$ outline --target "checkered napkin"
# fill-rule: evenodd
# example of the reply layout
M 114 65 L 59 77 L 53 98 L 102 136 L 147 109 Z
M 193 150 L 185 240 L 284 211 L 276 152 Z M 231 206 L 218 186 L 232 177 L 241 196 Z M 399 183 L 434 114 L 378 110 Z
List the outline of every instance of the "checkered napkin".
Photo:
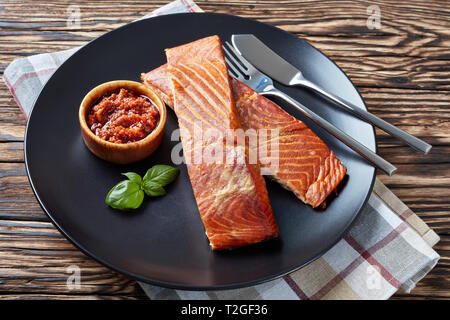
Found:
M 437 234 L 431 229 L 377 179 L 373 191 L 367 204 L 346 236 L 320 258 L 301 269 L 286 276 L 256 286 L 239 289 L 219 291 L 192 291 L 168 289 L 139 283 L 151 299 L 387 299 L 399 289 L 405 292 L 410 292 L 418 281 L 424 277 L 436 264 L 440 257 L 431 247 L 439 241 Z M 35 99 L 48 79 L 57 68 L 79 48 L 47 54 L 41 54 L 14 60 L 5 70 L 3 78 L 25 116 L 29 114 Z M 184 12 L 203 12 L 192 0 L 177 0 L 143 17 L 147 18 L 164 14 Z

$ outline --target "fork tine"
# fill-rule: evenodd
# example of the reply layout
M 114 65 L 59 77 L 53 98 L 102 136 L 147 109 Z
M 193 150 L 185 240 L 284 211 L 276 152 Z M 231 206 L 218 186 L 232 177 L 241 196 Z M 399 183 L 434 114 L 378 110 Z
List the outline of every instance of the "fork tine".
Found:
M 226 55 L 225 58 L 229 71 L 229 74 L 231 70 L 231 75 L 241 81 L 245 78 L 242 75 L 234 66 L 229 60 Z
M 236 59 L 225 46 L 222 46 L 225 53 L 226 57 L 227 58 L 233 62 L 235 63 L 233 64 L 232 64 L 235 70 L 239 71 L 238 73 L 242 75 L 243 77 L 247 77 L 248 75 L 242 64 L 237 61 Z M 229 62 L 231 61 L 227 61 Z
M 231 75 L 235 77 L 239 80 L 240 80 L 244 79 L 244 75 L 242 74 L 241 70 L 236 67 L 230 60 L 229 57 L 231 57 L 231 56 L 228 50 L 222 45 L 223 50 L 225 54 L 225 60 L 227 64 L 229 73 L 230 73 L 231 70 Z
M 239 60 L 241 64 L 242 65 L 251 73 L 256 70 L 253 65 L 240 54 L 228 41 L 225 41 L 225 43 L 234 54 Z

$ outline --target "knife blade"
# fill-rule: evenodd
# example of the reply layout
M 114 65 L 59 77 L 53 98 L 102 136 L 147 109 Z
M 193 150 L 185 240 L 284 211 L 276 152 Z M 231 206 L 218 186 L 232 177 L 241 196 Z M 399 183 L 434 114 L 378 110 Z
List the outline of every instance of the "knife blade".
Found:
M 242 55 L 252 63 L 256 68 L 269 75 L 274 79 L 285 85 L 293 85 L 292 81 L 302 76 L 302 72 L 285 60 L 272 50 L 256 37 L 251 34 L 234 34 L 231 39 L 233 45 L 241 55 Z

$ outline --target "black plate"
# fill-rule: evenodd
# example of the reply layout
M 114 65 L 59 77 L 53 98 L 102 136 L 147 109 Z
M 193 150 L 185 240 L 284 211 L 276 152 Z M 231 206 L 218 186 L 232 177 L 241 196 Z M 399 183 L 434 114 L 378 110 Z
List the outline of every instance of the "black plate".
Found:
M 334 199 L 326 210 L 314 210 L 300 202 L 292 193 L 283 189 L 275 182 L 267 181 L 267 187 L 280 232 L 279 239 L 248 247 L 222 252 L 213 252 L 210 248 L 202 225 L 185 166 L 180 164 L 181 174 L 170 187 L 166 196 L 145 201 L 140 210 L 132 214 L 115 211 L 106 206 L 104 200 L 108 190 L 123 178 L 120 172 L 133 171 L 143 174 L 153 164 L 171 164 L 170 151 L 179 142 L 170 140 L 171 132 L 178 127 L 174 113 L 169 109 L 164 141 L 156 153 L 142 162 L 124 166 L 110 164 L 97 158 L 87 150 L 82 141 L 77 115 L 80 102 L 86 93 L 95 86 L 110 80 L 126 79 L 139 81 L 141 72 L 146 72 L 166 62 L 164 49 L 186 43 L 209 35 L 218 34 L 225 41 L 234 33 L 253 33 L 293 64 L 301 67 L 304 74 L 324 87 L 363 108 L 364 104 L 356 89 L 342 71 L 324 55 L 306 42 L 289 33 L 264 23 L 229 15 L 200 13 L 168 15 L 136 22 L 110 32 L 81 48 L 58 69 L 47 83 L 36 102 L 28 123 L 25 140 L 26 165 L 31 184 L 42 207 L 61 232 L 84 252 L 109 267 L 136 279 L 157 285 L 185 289 L 224 289 L 252 285 L 278 277 L 299 268 L 320 256 L 340 239 L 361 210 L 371 192 L 376 170 L 343 144 L 328 135 L 293 109 L 279 103 L 289 112 L 307 123 L 331 148 L 348 168 L 348 176 L 338 197 Z M 323 99 L 298 88 L 279 87 L 372 149 L 377 150 L 373 127 L 332 107 Z

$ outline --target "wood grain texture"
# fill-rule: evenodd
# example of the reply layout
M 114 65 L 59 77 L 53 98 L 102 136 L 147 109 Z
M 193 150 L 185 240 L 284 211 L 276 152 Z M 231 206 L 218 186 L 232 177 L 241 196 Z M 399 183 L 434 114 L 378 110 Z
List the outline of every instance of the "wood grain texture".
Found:
M 379 174 L 379 179 L 439 234 L 442 240 L 434 247 L 442 257 L 439 263 L 418 285 L 410 295 L 396 294 L 392 299 L 450 299 L 450 59 L 450 3 L 446 1 L 308 1 L 286 0 L 200 1 L 196 3 L 207 12 L 228 13 L 267 22 L 298 35 L 325 53 L 343 69 L 359 89 L 370 111 L 399 127 L 433 144 L 432 152 L 426 156 L 413 151 L 378 129 L 379 154 L 398 167 L 398 173 L 391 178 Z M 146 299 L 145 295 L 135 282 L 102 266 L 82 253 L 66 240 L 52 225 L 37 203 L 26 176 L 23 154 L 23 140 L 26 122 L 13 98 L 4 83 L 0 82 L 0 299 Z M 136 19 L 169 1 L 154 1 L 109 0 L 101 1 L 69 1 L 55 0 L 43 2 L 0 0 L 0 74 L 13 59 L 40 53 L 69 49 L 83 44 L 106 32 Z M 81 267 L 82 285 L 80 289 L 70 290 L 66 287 L 67 266 L 76 265 Z M 381 8 L 381 29 L 367 29 L 367 7 L 375 4 Z M 68 9 L 69 5 L 78 5 L 81 11 L 81 24 L 79 28 L 67 27 Z

